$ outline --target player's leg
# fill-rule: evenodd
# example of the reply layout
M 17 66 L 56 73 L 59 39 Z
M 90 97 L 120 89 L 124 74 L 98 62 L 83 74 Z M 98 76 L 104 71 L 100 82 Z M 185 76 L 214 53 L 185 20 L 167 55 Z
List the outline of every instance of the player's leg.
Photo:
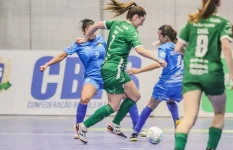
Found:
M 220 138 L 221 138 L 222 130 L 224 126 L 224 118 L 225 112 L 226 96 L 224 92 L 222 95 L 216 96 L 208 96 L 209 99 L 213 107 L 214 113 L 214 117 L 210 128 L 209 129 L 209 137 L 207 146 L 207 150 L 215 150 L 217 148 Z
M 178 107 L 176 102 L 172 100 L 170 100 L 166 102 L 168 108 L 172 116 L 175 128 L 180 122 L 179 113 L 178 111 Z
M 126 80 L 128 80 L 128 82 L 124 84 L 124 94 L 125 94 L 127 98 L 121 103 L 120 108 L 117 113 L 112 122 L 112 124 L 107 126 L 108 131 L 113 133 L 117 135 L 122 138 L 128 138 L 119 130 L 120 128 L 120 123 L 124 118 L 127 114 L 131 108 L 132 107 L 133 107 L 140 98 L 140 94 L 135 84 L 129 77 L 124 74 L 125 81 Z
M 74 128 L 77 134 L 78 132 L 78 124 L 82 122 L 83 122 L 84 119 L 86 114 L 87 108 L 87 106 L 89 102 L 92 98 L 97 92 L 99 88 L 99 84 L 94 80 L 90 78 L 86 78 L 84 82 L 84 83 L 81 94 L 81 98 L 77 108 L 76 117 L 76 125 L 75 123 Z M 75 136 L 75 138 L 78 138 L 78 136 Z
M 167 92 L 166 92 L 168 95 L 170 100 L 168 101 L 167 102 L 167 106 L 170 112 L 173 119 L 174 124 L 175 128 L 180 122 L 179 114 L 178 110 L 178 106 L 177 103 L 178 103 L 183 99 L 182 92 L 182 86 L 175 86 L 177 87 L 172 87 L 168 88 Z
M 79 126 L 78 135 L 80 140 L 85 143 L 87 143 L 86 133 L 88 129 L 89 128 L 99 122 L 113 113 L 119 109 L 120 105 L 123 95 L 121 94 L 111 94 L 107 93 L 108 99 L 109 104 L 103 106 L 94 112 L 94 114 L 92 115 L 81 124 L 80 122 Z
M 151 98 L 148 104 L 143 110 L 138 119 L 138 121 L 135 127 L 134 126 L 134 130 L 130 137 L 130 141 L 137 141 L 138 134 L 139 134 L 143 126 L 153 110 L 158 106 L 161 101 L 157 100 L 152 97 Z
M 86 78 L 81 93 L 81 98 L 79 104 L 77 108 L 76 120 L 76 124 L 83 122 L 84 118 L 86 113 L 87 105 L 92 98 L 97 92 L 99 88 L 99 87 L 98 83 L 94 80 L 90 78 Z
M 213 107 L 214 113 L 214 117 L 210 128 L 209 129 L 209 137 L 207 146 L 207 150 L 214 150 L 217 148 L 220 138 L 221 138 L 222 130 L 224 126 L 224 118 L 225 112 L 226 98 L 225 91 L 224 78 L 224 74 L 222 73 L 216 72 L 212 74 L 205 78 L 205 80 L 203 79 L 202 85 L 204 90 L 210 101 Z M 218 80 L 213 80 L 213 79 L 217 79 Z
M 107 69 L 102 68 L 101 70 L 101 74 L 104 82 L 104 89 L 105 89 L 107 93 L 108 99 L 109 104 L 102 107 L 95 111 L 93 115 L 91 116 L 81 124 L 79 126 L 79 138 L 81 137 L 81 139 L 80 140 L 84 142 L 85 143 L 87 142 L 86 135 L 87 129 L 92 126 L 99 122 L 116 111 L 120 108 L 121 109 L 122 105 L 120 106 L 123 96 L 124 92 L 123 84 L 125 84 L 120 81 L 124 81 L 127 82 L 124 77 L 124 74 L 121 73 L 119 79 L 118 77 L 118 73 L 115 71 L 110 71 Z M 122 104 L 131 105 L 130 108 L 135 104 L 135 102 L 128 100 L 128 97 Z M 116 126 L 113 131 L 118 135 L 119 134 L 121 134 L 119 126 Z M 115 117 L 116 118 L 116 122 L 115 125 L 120 119 L 120 117 Z M 130 78 L 128 78 L 128 81 L 130 81 Z M 125 108 L 125 105 L 122 106 L 124 106 L 123 109 Z
M 136 103 L 134 106 L 132 106 L 129 112 L 132 122 L 134 128 L 135 126 L 137 123 L 137 122 L 139 115 L 137 105 Z
M 135 124 L 136 125 L 139 115 L 137 105 L 135 104 L 136 105 L 132 106 L 129 112 L 132 122 L 134 128 Z M 123 97 L 123 99 L 126 99 L 127 98 L 125 94 Z
M 202 92 L 201 90 L 194 90 L 192 91 L 191 91 L 184 93 L 184 117 L 179 124 L 176 129 L 175 142 L 175 150 L 184 150 L 186 145 L 188 135 L 193 125 L 194 125 L 198 114 L 199 108 Z

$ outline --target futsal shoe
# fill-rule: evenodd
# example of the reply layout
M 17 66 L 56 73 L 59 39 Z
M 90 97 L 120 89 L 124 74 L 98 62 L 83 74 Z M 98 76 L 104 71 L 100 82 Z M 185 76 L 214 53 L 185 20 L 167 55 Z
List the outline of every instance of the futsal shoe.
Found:
M 78 124 L 78 139 L 84 143 L 86 144 L 88 142 L 86 136 L 87 130 L 85 131 L 81 128 L 82 124 L 80 124 L 82 123 Z
M 129 141 L 136 142 L 138 137 L 139 136 L 135 133 L 132 133 L 129 139 Z
M 146 137 L 147 131 L 143 129 L 142 129 L 140 133 L 139 134 L 140 137 Z
M 120 138 L 127 138 L 127 136 L 122 133 L 120 129 L 120 126 L 118 125 L 108 125 L 107 130 L 108 131 L 111 133 L 116 135 Z
M 176 127 L 180 124 L 181 120 L 179 119 L 178 121 L 177 119 L 175 125 Z

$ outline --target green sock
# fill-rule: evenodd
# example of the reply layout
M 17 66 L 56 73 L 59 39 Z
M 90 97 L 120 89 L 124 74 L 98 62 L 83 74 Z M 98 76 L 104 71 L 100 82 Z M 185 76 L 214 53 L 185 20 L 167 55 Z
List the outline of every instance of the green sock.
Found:
M 83 124 L 84 124 L 86 128 L 88 128 L 94 125 L 102 120 L 106 117 L 107 117 L 113 113 L 114 113 L 114 111 L 110 105 L 108 104 L 104 106 L 103 106 L 94 112 L 94 114 L 90 116 L 87 120 L 85 120 Z
M 136 104 L 137 103 L 132 100 L 128 98 L 124 100 L 121 105 L 120 108 L 117 113 L 115 117 L 112 122 L 118 125 L 120 125 L 120 123 L 124 118 L 127 114 L 129 112 L 130 108 Z
M 184 150 L 186 145 L 188 135 L 184 133 L 176 133 L 175 138 L 175 150 Z
M 209 129 L 209 137 L 208 141 L 207 148 L 212 149 L 216 150 L 215 149 L 217 148 L 219 141 L 221 137 L 222 131 L 222 129 L 211 127 Z

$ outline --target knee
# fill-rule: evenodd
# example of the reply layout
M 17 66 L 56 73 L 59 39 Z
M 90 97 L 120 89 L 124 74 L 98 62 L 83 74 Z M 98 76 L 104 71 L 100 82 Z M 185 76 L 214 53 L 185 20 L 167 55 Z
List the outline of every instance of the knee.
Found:
M 141 98 L 141 97 L 140 93 L 136 93 L 138 94 L 135 94 L 134 99 L 131 99 L 136 102 Z
M 109 104 L 112 108 L 114 112 L 118 111 L 120 109 L 120 105 L 114 105 L 110 103 Z
M 81 103 L 84 104 L 88 104 L 91 99 L 91 97 L 86 96 L 82 96 L 80 100 Z

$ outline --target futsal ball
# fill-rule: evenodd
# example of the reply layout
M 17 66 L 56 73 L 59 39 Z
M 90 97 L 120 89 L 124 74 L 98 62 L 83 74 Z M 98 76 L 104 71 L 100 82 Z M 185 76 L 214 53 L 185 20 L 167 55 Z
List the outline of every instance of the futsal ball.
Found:
M 160 128 L 156 127 L 153 127 L 149 128 L 149 129 L 146 136 L 147 140 L 152 144 L 159 144 L 163 139 L 163 132 Z

